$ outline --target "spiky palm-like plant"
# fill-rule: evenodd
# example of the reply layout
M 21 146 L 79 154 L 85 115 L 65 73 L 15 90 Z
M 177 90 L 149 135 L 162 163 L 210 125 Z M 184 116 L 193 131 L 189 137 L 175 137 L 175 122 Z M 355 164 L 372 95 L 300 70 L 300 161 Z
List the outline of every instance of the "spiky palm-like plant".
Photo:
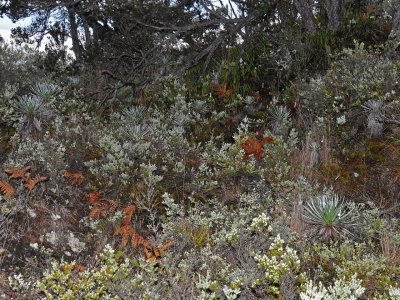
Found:
M 272 128 L 272 133 L 276 135 L 280 135 L 284 136 L 286 135 L 291 123 L 290 117 L 290 113 L 286 107 L 282 106 L 278 106 L 274 107 L 269 110 L 270 118 L 270 124 Z
M 52 97 L 54 97 L 61 92 L 61 88 L 57 85 L 52 83 L 44 82 L 40 82 L 35 84 L 32 88 L 32 93 L 43 100 L 47 102 L 51 100 Z
M 149 129 L 144 125 L 138 124 L 133 124 L 135 125 L 127 126 L 127 127 L 124 131 L 126 135 L 126 136 L 135 141 L 144 139 L 147 134 L 149 133 Z
M 384 115 L 383 108 L 383 104 L 384 104 L 382 100 L 368 100 L 362 106 L 364 110 L 368 115 L 368 128 L 370 132 L 373 137 L 379 137 L 381 134 L 382 136 L 383 128 Z
M 29 134 L 34 129 L 41 131 L 41 125 L 43 121 L 45 122 L 49 120 L 52 115 L 51 111 L 47 108 L 42 99 L 35 95 L 26 95 L 19 98 L 15 108 L 17 114 L 25 129 Z
M 143 118 L 146 113 L 147 109 L 145 107 L 139 106 L 130 106 L 132 107 L 125 108 L 122 113 L 123 116 L 128 122 L 139 123 Z
M 315 229 L 317 234 L 328 240 L 345 235 L 352 235 L 352 231 L 358 226 L 358 212 L 356 206 L 352 203 L 347 203 L 337 195 L 333 194 L 334 195 L 323 195 L 315 198 L 310 201 L 304 206 L 303 217 L 306 223 L 312 225 Z

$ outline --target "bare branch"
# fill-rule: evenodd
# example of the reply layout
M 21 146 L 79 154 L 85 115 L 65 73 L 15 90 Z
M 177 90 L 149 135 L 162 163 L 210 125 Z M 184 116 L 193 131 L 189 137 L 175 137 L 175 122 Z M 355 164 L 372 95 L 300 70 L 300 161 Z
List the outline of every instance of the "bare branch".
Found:
M 388 119 L 384 119 L 384 120 L 383 122 L 387 124 L 397 125 L 400 126 L 400 121 L 398 120 Z
M 246 18 L 224 19 L 215 19 L 202 22 L 198 22 L 188 25 L 179 27 L 179 26 L 174 25 L 162 22 L 158 22 L 164 26 L 158 26 L 146 23 L 143 22 L 139 20 L 134 20 L 140 25 L 154 29 L 158 31 L 170 31 L 180 33 L 186 32 L 202 28 L 223 24 L 229 24 L 242 23 L 250 20 L 254 18 L 252 17 L 244 17 Z

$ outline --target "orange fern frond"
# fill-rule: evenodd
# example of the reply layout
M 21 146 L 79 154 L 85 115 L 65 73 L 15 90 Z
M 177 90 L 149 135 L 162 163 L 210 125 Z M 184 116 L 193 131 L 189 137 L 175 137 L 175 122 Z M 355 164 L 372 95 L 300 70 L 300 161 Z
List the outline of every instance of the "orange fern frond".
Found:
M 92 208 L 89 214 L 89 217 L 93 219 L 98 220 L 107 216 L 109 207 L 110 206 L 106 203 L 102 203 L 97 205 Z
M 83 272 L 87 270 L 87 267 L 84 266 L 79 264 L 75 264 L 73 270 L 79 273 Z
M 9 175 L 10 175 L 10 179 L 16 179 L 25 178 L 25 174 L 31 169 L 31 166 L 26 166 L 18 169 L 16 168 L 8 168 L 3 171 Z
M 124 225 L 119 228 L 115 231 L 114 235 L 120 235 L 122 236 L 122 240 L 121 244 L 122 246 L 126 246 L 129 240 L 130 237 L 131 240 L 131 244 L 132 248 L 137 248 L 141 246 L 148 250 L 152 250 L 153 246 L 141 235 L 134 230 L 130 225 Z
M 122 222 L 123 225 L 130 225 L 132 221 L 132 217 L 135 212 L 136 208 L 134 205 L 129 205 L 122 210 L 124 217 L 123 221 Z
M 227 89 L 227 85 L 226 84 L 222 86 L 218 86 L 214 87 L 213 91 L 219 99 L 223 99 L 227 98 L 234 92 L 234 88 Z
M 47 180 L 47 177 L 43 176 L 37 176 L 33 179 L 27 178 L 24 179 L 26 183 L 23 185 L 30 191 L 35 187 L 37 183 Z
M 86 195 L 86 196 L 89 200 L 89 204 L 93 207 L 92 208 L 89 214 L 89 217 L 97 220 L 106 217 L 108 213 L 110 213 L 115 212 L 119 205 L 118 201 L 112 200 L 107 200 L 107 202 L 100 202 L 100 200 L 101 192 L 94 192 Z
M 89 200 L 89 204 L 92 206 L 95 206 L 99 204 L 100 202 L 100 200 L 101 192 L 92 192 L 94 193 L 90 193 L 86 195 Z
M 153 263 L 156 259 L 155 255 L 154 257 L 150 250 L 145 249 L 144 252 L 145 250 L 145 255 L 147 260 L 152 263 L 152 261 Z
M 138 248 L 136 247 L 142 246 L 146 249 L 152 249 L 152 245 L 141 235 L 139 234 L 135 231 L 133 231 L 133 233 L 131 236 L 131 246 L 134 248 Z
M 122 246 L 126 246 L 128 241 L 129 241 L 129 238 L 132 237 L 135 233 L 134 229 L 130 226 L 128 225 L 124 225 L 126 226 L 122 226 L 115 231 L 114 235 L 121 235 L 122 237 L 122 243 L 121 241 Z
M 2 194 L 3 194 L 5 199 L 7 200 L 11 199 L 15 192 L 15 190 L 9 183 L 4 181 L 0 181 L 0 190 Z
M 67 178 L 69 181 L 71 185 L 75 185 L 78 186 L 82 184 L 85 178 L 83 174 L 79 172 L 73 173 L 75 172 L 64 172 L 63 175 L 63 177 Z
M 153 252 L 155 257 L 159 259 L 160 257 L 161 259 L 161 254 L 158 248 L 153 246 L 152 249 Z
M 108 200 L 109 207 L 108 211 L 109 209 L 109 212 L 115 212 L 119 205 L 118 201 L 112 200 Z
M 164 255 L 166 254 L 166 250 L 171 247 L 171 246 L 175 244 L 175 242 L 164 242 L 161 244 L 160 251 L 160 255 Z
M 149 249 L 145 247 L 144 249 L 146 258 L 149 262 L 153 262 L 157 261 L 157 263 L 160 263 L 161 261 L 162 256 L 166 254 L 166 249 L 170 247 L 170 246 L 174 244 L 174 242 L 163 242 L 160 248 L 153 246 Z

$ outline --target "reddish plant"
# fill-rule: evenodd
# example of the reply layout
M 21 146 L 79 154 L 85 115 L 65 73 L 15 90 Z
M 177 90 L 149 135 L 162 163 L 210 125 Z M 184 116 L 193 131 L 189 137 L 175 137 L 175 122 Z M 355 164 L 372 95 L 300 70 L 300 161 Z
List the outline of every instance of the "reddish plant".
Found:
M 251 156 L 252 156 L 257 160 L 261 159 L 266 153 L 264 149 L 264 145 L 268 144 L 272 144 L 275 142 L 274 141 L 273 137 L 269 136 L 267 136 L 260 140 L 258 140 L 252 137 L 250 137 L 245 141 L 240 144 L 241 148 L 244 150 L 245 154 L 245 159 L 247 159 Z
M 222 86 L 218 86 L 214 87 L 213 91 L 215 95 L 216 95 L 218 99 L 223 99 L 227 98 L 234 92 L 234 88 L 227 89 L 227 85 L 226 84 Z
M 83 183 L 84 179 L 85 178 L 83 174 L 79 172 L 73 173 L 75 172 L 64 172 L 63 175 L 63 177 L 67 178 L 71 185 L 79 186 L 80 185 Z

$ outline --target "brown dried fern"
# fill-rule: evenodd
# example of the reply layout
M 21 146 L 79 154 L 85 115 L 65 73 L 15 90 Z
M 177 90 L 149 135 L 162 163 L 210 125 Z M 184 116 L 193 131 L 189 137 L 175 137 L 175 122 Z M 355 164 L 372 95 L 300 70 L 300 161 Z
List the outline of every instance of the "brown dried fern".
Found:
M 134 229 L 129 225 L 124 225 L 126 226 L 122 226 L 115 231 L 114 235 L 119 236 L 117 235 L 121 235 L 122 237 L 122 241 L 121 243 L 123 247 L 127 245 L 128 242 L 130 237 L 132 237 L 135 233 Z
M 166 254 L 166 249 L 170 247 L 170 246 L 174 244 L 173 242 L 163 242 L 160 248 L 158 248 L 154 246 L 150 249 L 146 248 L 144 248 L 145 255 L 147 260 L 152 263 L 155 262 L 160 263 L 161 261 L 162 256 Z
M 98 220 L 106 217 L 108 213 L 109 205 L 108 203 L 99 203 L 98 205 L 94 206 L 91 210 L 89 214 L 89 217 L 93 219 Z
M 129 205 L 122 210 L 124 216 L 121 227 L 115 231 L 114 235 L 118 236 L 122 236 L 121 244 L 124 248 L 128 243 L 130 239 L 131 247 L 135 249 L 140 247 L 144 247 L 144 253 L 146 257 L 149 262 L 160 262 L 161 256 L 165 254 L 167 249 L 174 243 L 168 242 L 162 244 L 160 248 L 154 246 L 135 230 L 131 227 L 132 217 L 136 210 L 136 207 L 133 205 Z
M 8 168 L 3 171 L 9 175 L 10 175 L 10 179 L 18 179 L 22 178 L 22 179 L 26 178 L 25 175 L 31 168 L 31 166 L 26 166 L 18 169 L 16 168 Z
M 100 202 L 101 192 L 92 192 L 94 193 L 90 193 L 85 196 L 89 199 L 89 203 L 91 206 L 95 206 L 99 204 L 100 204 Z
M 135 212 L 136 208 L 134 205 L 129 205 L 122 210 L 124 217 L 123 222 L 122 220 L 122 225 L 130 225 L 132 221 L 132 217 Z
M 4 181 L 0 181 L 0 190 L 2 194 L 3 194 L 5 199 L 8 200 L 12 198 L 12 197 L 15 193 L 15 189 L 8 182 Z
M 119 205 L 118 201 L 112 200 L 108 200 L 109 208 L 108 207 L 109 212 L 113 213 L 114 212 L 115 212 Z
M 63 175 L 70 183 L 72 185 L 78 186 L 82 184 L 85 178 L 83 174 L 79 172 L 64 172 Z
M 90 212 L 89 215 L 90 218 L 98 220 L 99 219 L 104 218 L 110 213 L 111 213 L 115 212 L 119 205 L 118 201 L 112 200 L 107 200 L 107 202 L 100 202 L 100 198 L 101 194 L 100 192 L 95 192 L 87 195 L 88 200 L 89 198 L 89 203 L 92 207 Z
M 47 177 L 43 176 L 35 176 L 37 177 L 30 179 L 32 178 L 26 178 L 24 179 L 26 183 L 23 185 L 30 191 L 40 182 L 47 180 Z
M 114 235 L 121 235 L 122 237 L 122 243 L 121 241 L 122 246 L 126 246 L 129 240 L 130 238 L 131 240 L 131 244 L 132 248 L 137 248 L 141 246 L 143 246 L 145 249 L 152 250 L 152 246 L 143 236 L 139 234 L 129 225 L 124 225 L 119 228 L 115 231 Z

